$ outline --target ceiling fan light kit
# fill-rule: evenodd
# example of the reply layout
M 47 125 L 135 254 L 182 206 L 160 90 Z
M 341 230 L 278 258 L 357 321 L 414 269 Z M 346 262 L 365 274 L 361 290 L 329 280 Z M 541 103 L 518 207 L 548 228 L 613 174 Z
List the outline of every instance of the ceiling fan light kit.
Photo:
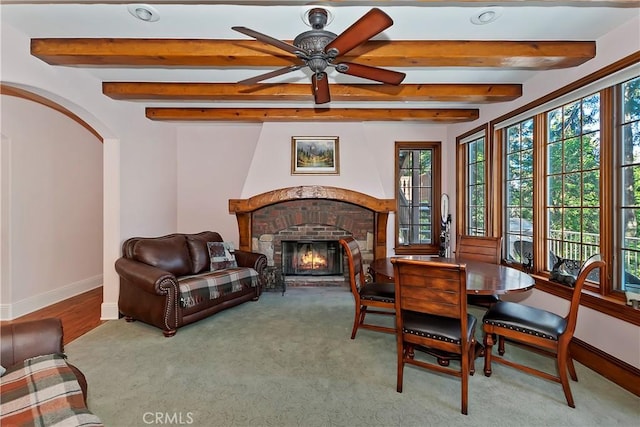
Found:
M 300 60 L 301 64 L 286 67 L 238 82 L 240 84 L 253 84 L 306 67 L 312 71 L 312 90 L 316 104 L 324 104 L 331 101 L 328 78 L 326 71 L 327 67 L 333 67 L 337 72 L 387 84 L 399 85 L 405 77 L 404 73 L 394 71 L 381 68 L 346 62 L 333 64 L 337 57 L 345 54 L 391 26 L 394 22 L 388 15 L 378 8 L 372 9 L 339 35 L 323 29 L 330 20 L 330 14 L 326 9 L 316 7 L 308 10 L 305 15 L 312 29 L 298 35 L 291 44 L 282 41 L 248 28 L 236 26 L 232 29 L 293 54 Z

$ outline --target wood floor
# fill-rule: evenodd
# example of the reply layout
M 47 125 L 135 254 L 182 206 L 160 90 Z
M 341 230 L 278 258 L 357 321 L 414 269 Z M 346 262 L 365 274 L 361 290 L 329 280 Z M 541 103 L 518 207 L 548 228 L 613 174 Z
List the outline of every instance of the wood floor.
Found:
M 15 319 L 12 321 L 14 322 L 54 317 L 61 318 L 63 326 L 63 341 L 65 345 L 103 323 L 100 319 L 101 315 L 101 306 L 103 299 L 103 288 L 99 287 L 87 292 L 86 292 Z

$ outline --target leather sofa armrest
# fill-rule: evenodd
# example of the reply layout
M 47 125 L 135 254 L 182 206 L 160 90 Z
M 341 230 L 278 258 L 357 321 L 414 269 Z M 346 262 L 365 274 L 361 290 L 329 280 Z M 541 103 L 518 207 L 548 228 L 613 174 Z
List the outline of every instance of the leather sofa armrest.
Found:
M 0 359 L 4 367 L 9 367 L 17 363 L 21 363 L 27 359 L 43 355 L 58 353 L 62 354 L 64 350 L 62 321 L 58 318 L 42 319 L 9 323 L 0 326 Z M 87 381 L 83 373 L 76 367 L 68 363 L 80 385 L 85 403 L 87 399 Z
M 63 353 L 63 332 L 61 320 L 57 318 L 49 318 L 37 320 L 17 322 L 5 324 L 0 327 L 0 342 L 1 352 L 0 356 L 3 366 L 8 367 L 32 357 L 49 354 L 58 353 Z
M 151 294 L 162 295 L 166 295 L 166 289 L 161 289 L 161 284 L 166 288 L 167 280 L 177 284 L 177 280 L 175 276 L 169 272 L 138 261 L 122 257 L 115 261 L 115 269 L 122 279 L 139 287 L 143 290 Z
M 234 254 L 237 262 L 238 266 L 243 267 L 249 267 L 253 268 L 259 272 L 264 269 L 267 265 L 267 259 L 265 255 L 260 253 L 244 251 L 239 250 L 235 250 Z
M 255 269 L 259 275 L 259 280 L 262 287 L 266 284 L 266 274 L 265 270 L 267 266 L 267 259 L 265 255 L 260 253 L 238 250 L 234 252 L 237 264 L 241 267 L 249 267 Z

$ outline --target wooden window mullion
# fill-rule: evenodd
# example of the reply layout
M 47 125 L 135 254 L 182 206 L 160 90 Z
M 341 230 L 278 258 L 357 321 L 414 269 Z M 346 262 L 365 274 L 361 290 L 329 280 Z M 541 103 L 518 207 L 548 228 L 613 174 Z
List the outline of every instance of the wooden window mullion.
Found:
M 542 113 L 534 116 L 534 123 L 533 184 L 534 188 L 533 195 L 533 209 L 534 213 L 533 224 L 533 241 L 534 263 L 534 271 L 539 274 L 547 271 L 546 266 L 548 253 L 545 240 L 547 226 L 546 215 L 547 210 L 546 195 L 546 153 L 547 131 L 547 121 L 546 114 Z
M 601 91 L 601 135 L 601 157 L 600 180 L 601 184 L 600 199 L 601 212 L 600 223 L 601 236 L 610 236 L 600 240 L 600 250 L 603 258 L 609 267 L 606 276 L 600 275 L 600 291 L 604 296 L 612 293 L 613 268 L 617 266 L 614 260 L 614 250 L 613 240 L 618 233 L 615 228 L 619 221 L 614 219 L 618 217 L 614 207 L 616 198 L 614 183 L 614 174 L 617 170 L 614 155 L 615 151 L 614 144 L 616 140 L 614 133 L 616 127 L 614 121 L 616 110 L 614 92 L 613 86 Z

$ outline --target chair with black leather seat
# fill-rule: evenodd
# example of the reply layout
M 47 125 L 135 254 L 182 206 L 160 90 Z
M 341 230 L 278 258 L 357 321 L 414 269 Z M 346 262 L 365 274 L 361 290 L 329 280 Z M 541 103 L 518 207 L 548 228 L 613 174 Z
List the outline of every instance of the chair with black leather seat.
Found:
M 457 242 L 456 257 L 462 261 L 465 260 L 480 261 L 495 264 L 500 264 L 501 260 L 502 238 L 495 237 L 475 236 L 457 236 Z M 467 300 L 468 304 L 485 308 L 489 308 L 500 300 L 499 295 L 468 295 Z
M 352 237 L 347 237 L 340 240 L 342 246 L 348 261 L 350 287 L 355 301 L 355 316 L 352 330 L 351 339 L 355 338 L 358 328 L 362 328 L 380 332 L 395 333 L 395 327 L 390 327 L 368 323 L 364 323 L 366 314 L 395 315 L 395 292 L 393 283 L 389 283 L 367 282 L 364 270 L 360 248 L 356 240 Z M 374 307 L 373 311 L 370 307 Z
M 396 299 L 397 374 L 397 391 L 402 393 L 404 365 L 409 364 L 461 378 L 461 412 L 466 415 L 468 404 L 468 386 L 469 376 L 475 372 L 474 365 L 476 317 L 467 313 L 466 284 L 466 265 L 430 261 L 393 258 Z M 424 359 L 415 359 L 415 350 L 424 351 L 438 358 L 440 354 L 446 354 L 449 359 L 456 358 L 460 360 L 459 369 L 444 366 L 439 363 L 431 363 Z
M 578 310 L 583 286 L 587 278 L 595 269 L 600 268 L 600 276 L 604 277 L 606 264 L 602 261 L 600 254 L 595 254 L 586 260 L 578 275 L 574 286 L 568 314 L 564 317 L 548 311 L 518 303 L 501 301 L 488 310 L 483 319 L 485 354 L 484 372 L 486 376 L 490 376 L 492 372 L 490 364 L 494 361 L 549 380 L 561 383 L 568 405 L 574 409 L 575 406 L 568 379 L 567 370 L 573 380 L 578 381 L 569 347 L 576 327 Z M 558 372 L 554 375 L 503 357 L 505 341 L 516 343 L 520 346 L 555 358 Z M 492 355 L 492 348 L 498 335 L 500 356 Z

